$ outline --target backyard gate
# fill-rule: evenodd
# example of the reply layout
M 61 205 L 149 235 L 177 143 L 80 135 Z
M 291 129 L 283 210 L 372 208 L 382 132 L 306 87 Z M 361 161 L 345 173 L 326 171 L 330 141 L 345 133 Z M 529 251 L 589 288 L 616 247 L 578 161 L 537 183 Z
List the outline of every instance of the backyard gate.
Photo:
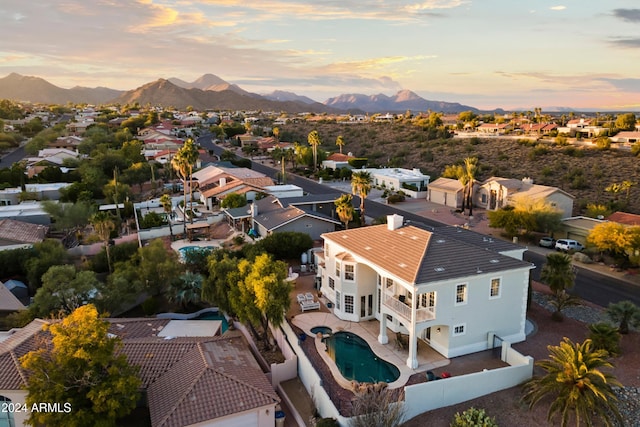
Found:
M 504 340 L 500 337 L 496 335 L 493 336 L 493 341 L 492 352 L 493 356 L 497 358 L 501 358 L 502 354 L 502 344 Z

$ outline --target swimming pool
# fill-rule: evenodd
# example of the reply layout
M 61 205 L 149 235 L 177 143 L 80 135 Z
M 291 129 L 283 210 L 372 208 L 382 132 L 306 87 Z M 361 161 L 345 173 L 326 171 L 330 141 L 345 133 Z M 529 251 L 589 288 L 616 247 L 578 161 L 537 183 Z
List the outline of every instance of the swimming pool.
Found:
M 180 248 L 179 247 L 178 251 L 181 260 L 185 260 L 187 252 L 198 251 L 202 251 L 211 252 L 217 248 L 214 246 L 185 246 Z
M 355 380 L 359 382 L 385 382 L 390 383 L 396 381 L 400 375 L 399 369 L 391 363 L 377 357 L 365 340 L 350 332 L 339 331 L 324 340 L 329 355 L 335 362 L 343 377 L 349 380 Z
M 310 329 L 311 333 L 315 335 L 319 333 L 320 333 L 323 335 L 331 334 L 332 330 L 330 327 L 324 326 L 317 326 Z

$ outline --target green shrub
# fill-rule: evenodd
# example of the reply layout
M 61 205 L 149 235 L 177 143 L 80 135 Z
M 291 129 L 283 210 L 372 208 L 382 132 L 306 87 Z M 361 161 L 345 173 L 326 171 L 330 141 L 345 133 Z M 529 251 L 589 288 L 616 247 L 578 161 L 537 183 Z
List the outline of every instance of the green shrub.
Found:
M 589 325 L 589 337 L 592 341 L 595 349 L 601 349 L 607 351 L 610 356 L 616 356 L 620 354 L 620 340 L 621 336 L 618 330 L 618 328 L 608 323 L 602 322 Z
M 405 201 L 405 196 L 401 194 L 394 194 L 387 197 L 387 203 L 392 204 L 393 204 Z
M 486 414 L 484 409 L 477 409 L 473 407 L 461 413 L 456 413 L 453 422 L 449 425 L 452 427 L 496 427 L 499 425 L 495 422 L 495 418 L 490 417 Z

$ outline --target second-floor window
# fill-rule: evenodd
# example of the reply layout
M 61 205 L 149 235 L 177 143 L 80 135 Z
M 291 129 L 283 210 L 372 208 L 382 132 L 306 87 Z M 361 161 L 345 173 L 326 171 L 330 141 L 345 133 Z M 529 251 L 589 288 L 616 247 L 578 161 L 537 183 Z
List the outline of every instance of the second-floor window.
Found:
M 335 289 L 335 282 L 333 278 L 331 277 L 329 277 L 328 282 L 329 282 L 329 286 L 331 289 Z
M 355 266 L 350 264 L 345 264 L 345 275 L 344 279 L 346 280 L 353 281 L 355 278 Z
M 467 285 L 465 284 L 458 284 L 456 288 L 456 297 L 455 301 L 457 306 L 458 305 L 465 304 L 467 301 Z
M 493 278 L 491 279 L 490 292 L 490 298 L 500 298 L 501 282 L 500 278 Z
M 336 265 L 335 272 L 336 277 L 340 278 L 341 276 L 341 266 L 340 262 L 338 262 L 336 261 L 335 267 Z

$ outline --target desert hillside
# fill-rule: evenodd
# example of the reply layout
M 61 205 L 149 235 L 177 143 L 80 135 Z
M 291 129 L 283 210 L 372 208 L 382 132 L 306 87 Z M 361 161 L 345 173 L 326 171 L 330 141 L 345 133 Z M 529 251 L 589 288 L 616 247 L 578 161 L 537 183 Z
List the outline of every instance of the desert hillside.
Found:
M 338 147 L 334 144 L 338 135 L 342 135 L 346 143 L 343 153 L 352 152 L 355 156 L 368 157 L 372 165 L 412 168 L 417 167 L 435 179 L 441 175 L 446 165 L 462 162 L 465 157 L 477 157 L 479 161 L 479 172 L 476 179 L 483 180 L 492 176 L 515 178 L 532 177 L 535 183 L 558 187 L 575 196 L 574 215 L 582 213 L 587 203 L 605 203 L 613 200 L 616 196 L 605 191 L 606 186 L 628 180 L 636 183 L 630 190 L 628 207 L 624 210 L 634 213 L 640 213 L 640 201 L 637 196 L 640 191 L 640 164 L 637 158 L 627 151 L 618 150 L 602 151 L 596 149 L 570 146 L 558 146 L 551 143 L 525 143 L 521 141 L 498 139 L 437 139 L 429 140 L 427 133 L 418 127 L 407 124 L 372 123 L 368 124 L 316 123 L 291 123 L 280 128 L 281 140 L 306 143 L 308 133 L 316 129 L 322 138 L 322 148 L 330 152 L 338 152 Z M 627 197 L 626 193 L 617 195 L 619 201 L 623 203 Z

